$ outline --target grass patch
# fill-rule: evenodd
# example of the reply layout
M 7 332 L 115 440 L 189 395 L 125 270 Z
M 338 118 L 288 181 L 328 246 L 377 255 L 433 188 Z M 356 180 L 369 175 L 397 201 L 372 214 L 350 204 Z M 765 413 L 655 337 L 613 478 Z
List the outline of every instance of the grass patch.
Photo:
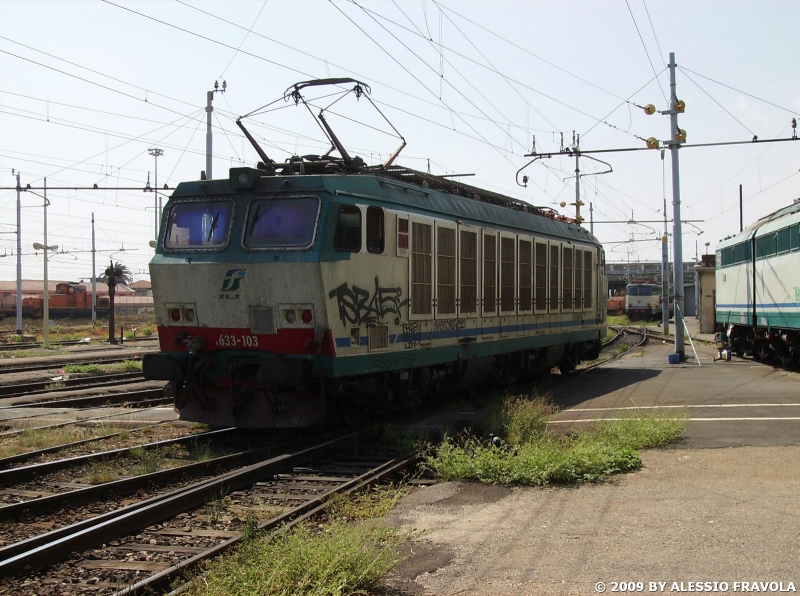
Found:
M 147 449 L 140 447 L 135 447 L 130 450 L 131 457 L 136 461 L 136 466 L 134 470 L 134 475 L 143 475 L 153 473 L 161 470 L 164 464 L 165 456 L 162 450 L 157 448 L 153 449 Z
M 546 420 L 553 411 L 553 406 L 542 398 L 530 398 L 510 397 L 486 416 L 485 428 L 499 429 L 496 435 L 501 441 L 486 440 L 477 435 L 467 435 L 457 439 L 447 437 L 440 445 L 430 448 L 425 457 L 425 465 L 445 481 L 459 478 L 476 480 L 486 483 L 531 485 L 570 484 L 598 480 L 613 474 L 633 471 L 641 467 L 641 460 L 637 450 L 664 445 L 682 436 L 685 426 L 682 418 L 676 420 L 659 414 L 624 416 L 620 419 L 603 421 L 573 435 L 562 435 L 547 429 Z
M 151 326 L 147 326 L 142 329 L 142 335 L 146 337 L 150 337 L 154 334 L 154 330 Z
M 631 324 L 631 322 L 627 315 L 608 315 L 606 321 L 608 325 L 622 326 L 626 326 Z
M 613 350 L 613 357 L 617 357 L 625 353 L 631 349 L 631 346 L 630 346 L 626 344 L 622 344 L 618 346 Z
M 67 427 L 47 429 L 29 429 L 17 435 L 4 438 L 0 444 L 0 458 L 57 446 L 73 442 L 113 433 L 118 431 L 118 428 L 110 425 L 100 425 L 88 427 L 71 425 Z
M 68 364 L 63 367 L 64 371 L 68 373 L 79 373 L 91 375 L 101 375 L 106 373 L 105 368 L 98 364 Z
M 138 372 L 142 371 L 142 362 L 134 360 L 127 360 L 122 363 L 122 369 L 126 372 Z
M 107 483 L 118 479 L 119 475 L 116 467 L 113 463 L 106 461 L 91 461 L 89 464 L 89 469 L 87 474 L 83 479 L 86 483 L 94 485 Z
M 337 494 L 331 498 L 327 511 L 328 515 L 336 519 L 346 521 L 357 521 L 382 517 L 388 513 L 403 496 L 408 492 L 404 486 L 396 485 L 376 485 L 358 493 L 344 496 Z
M 276 595 L 301 594 L 308 596 L 363 594 L 376 585 L 384 575 L 399 563 L 398 545 L 402 539 L 394 530 L 365 524 L 354 525 L 337 520 L 323 526 L 301 525 L 275 536 L 255 537 L 245 541 L 229 556 L 213 561 L 207 565 L 203 577 L 192 584 L 185 594 L 213 596 Z

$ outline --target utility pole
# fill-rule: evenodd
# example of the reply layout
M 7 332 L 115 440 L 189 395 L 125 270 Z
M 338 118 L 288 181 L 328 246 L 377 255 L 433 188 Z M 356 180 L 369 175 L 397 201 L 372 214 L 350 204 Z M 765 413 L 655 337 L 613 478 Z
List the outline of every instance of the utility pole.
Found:
M 44 260 L 44 278 L 43 287 L 44 291 L 43 300 L 43 340 L 42 344 L 45 349 L 49 348 L 49 294 L 48 271 L 48 265 L 47 261 L 48 257 L 47 218 L 47 207 L 49 202 L 46 196 L 46 178 L 44 178 L 44 199 L 43 212 Z
M 17 236 L 17 269 L 16 292 L 16 332 L 20 337 L 23 333 L 22 324 L 22 277 L 21 248 L 21 197 L 20 174 L 16 173 L 17 210 L 17 228 L 16 232 Z
M 95 223 L 94 214 L 92 211 L 92 279 L 92 319 L 93 327 L 96 322 L 96 306 L 97 302 L 96 295 L 96 259 L 95 236 Z
M 740 226 L 740 232 L 744 231 L 743 230 L 743 207 L 742 190 L 742 186 L 740 183 L 739 188 L 739 204 Z
M 679 356 L 681 361 L 685 360 L 684 333 L 684 299 L 681 216 L 680 209 L 679 148 L 686 138 L 685 131 L 678 128 L 678 114 L 683 112 L 685 108 L 685 103 L 677 99 L 675 69 L 676 69 L 675 56 L 671 51 L 669 67 L 671 96 L 669 109 L 660 113 L 670 116 L 671 134 L 669 144 L 672 168 L 673 214 L 673 274 L 675 298 L 675 353 Z
M 591 201 L 589 205 L 590 207 L 590 232 L 593 236 L 594 232 L 594 229 L 593 231 L 594 226 L 593 215 L 593 204 Z
M 667 211 L 666 197 L 663 179 L 665 152 L 661 149 L 662 171 L 662 190 L 663 202 L 664 232 L 662 238 L 662 260 L 661 264 L 662 286 L 662 330 L 665 336 L 669 334 L 669 285 L 668 234 Z
M 223 80 L 222 87 L 220 91 L 218 81 L 215 81 L 214 86 L 214 90 L 207 92 L 207 104 L 206 108 L 207 118 L 206 158 L 206 179 L 212 179 L 212 119 L 213 105 L 212 107 L 213 96 L 215 92 L 225 92 L 227 86 L 225 80 Z
M 48 270 L 48 250 L 58 250 L 58 245 L 49 246 L 47 243 L 47 208 L 50 203 L 46 196 L 47 187 L 46 182 L 46 178 L 44 178 L 44 194 L 43 198 L 44 216 L 43 230 L 44 240 L 44 244 L 34 243 L 33 246 L 35 250 L 43 250 L 44 258 L 43 305 L 43 340 L 42 342 L 43 348 L 49 348 L 49 293 Z
M 149 155 L 154 156 L 155 160 L 155 182 L 154 186 L 155 194 L 154 202 L 155 224 L 155 235 L 154 237 L 157 241 L 159 233 L 159 221 L 160 215 L 158 191 L 157 165 L 159 156 L 163 155 L 164 151 L 159 148 L 148 148 Z M 210 139 L 209 141 L 209 148 L 210 146 Z
M 579 147 L 580 135 L 577 135 L 575 139 L 575 152 L 576 166 L 575 170 L 576 178 L 576 183 L 575 187 L 576 195 L 575 201 L 576 209 L 576 220 L 579 226 L 581 224 L 582 220 L 580 213 L 580 208 L 582 204 L 580 198 L 580 169 L 579 167 L 580 151 Z

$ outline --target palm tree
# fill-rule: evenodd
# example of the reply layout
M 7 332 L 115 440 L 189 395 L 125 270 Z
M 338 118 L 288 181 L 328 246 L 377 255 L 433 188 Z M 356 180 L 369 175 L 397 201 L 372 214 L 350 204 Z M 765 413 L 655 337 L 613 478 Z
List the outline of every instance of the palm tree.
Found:
M 110 265 L 105 269 L 104 274 L 100 276 L 99 281 L 108 285 L 109 293 L 109 343 L 116 344 L 114 314 L 114 306 L 116 287 L 118 284 L 129 285 L 133 280 L 132 274 L 126 266 L 118 262 L 110 261 Z

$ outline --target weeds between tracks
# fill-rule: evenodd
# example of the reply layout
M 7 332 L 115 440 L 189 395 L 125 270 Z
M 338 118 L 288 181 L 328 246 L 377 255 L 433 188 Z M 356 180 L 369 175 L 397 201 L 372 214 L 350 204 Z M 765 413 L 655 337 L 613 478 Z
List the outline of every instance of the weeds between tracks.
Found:
M 657 414 L 613 416 L 614 420 L 598 422 L 572 435 L 559 434 L 547 428 L 547 419 L 556 409 L 547 399 L 537 396 L 526 397 L 512 396 L 495 405 L 484 418 L 478 429 L 458 437 L 446 437 L 442 443 L 430 448 L 425 458 L 425 465 L 442 479 L 474 479 L 485 483 L 530 485 L 569 484 L 598 480 L 613 474 L 634 471 L 642 466 L 637 450 L 662 446 L 679 438 L 685 430 L 684 419 Z

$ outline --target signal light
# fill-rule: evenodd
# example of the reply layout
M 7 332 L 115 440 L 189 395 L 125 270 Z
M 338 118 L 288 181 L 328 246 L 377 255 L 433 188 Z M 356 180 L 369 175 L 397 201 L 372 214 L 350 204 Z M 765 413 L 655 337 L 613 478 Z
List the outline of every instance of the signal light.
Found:
M 303 322 L 307 324 L 311 323 L 311 322 L 313 318 L 312 312 L 309 310 L 304 310 L 302 313 L 301 317 Z
M 173 321 L 180 321 L 181 317 L 181 313 L 180 309 L 173 309 L 171 313 L 171 317 Z
M 296 321 L 296 315 L 294 311 L 290 310 L 286 312 L 285 316 L 285 320 L 290 324 L 294 324 Z
M 184 314 L 185 319 L 189 322 L 193 322 L 195 318 L 195 314 L 194 310 L 190 309 L 187 309 Z

